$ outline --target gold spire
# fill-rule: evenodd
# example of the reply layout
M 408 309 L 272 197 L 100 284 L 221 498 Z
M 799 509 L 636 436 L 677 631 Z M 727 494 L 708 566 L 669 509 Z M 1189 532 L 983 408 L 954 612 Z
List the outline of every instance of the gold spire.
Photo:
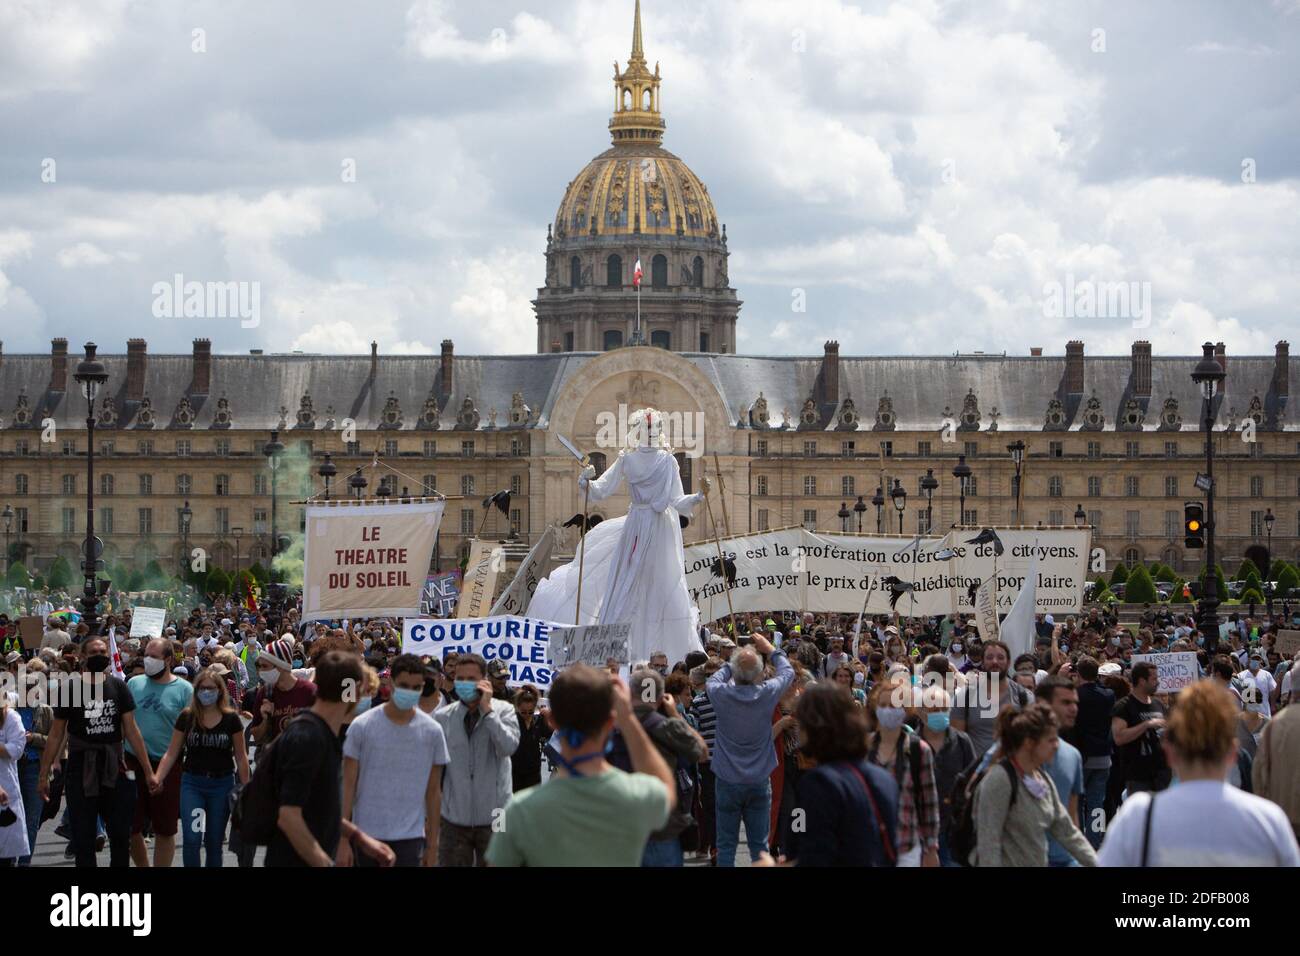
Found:
M 633 143 L 658 145 L 662 140 L 665 124 L 659 110 L 659 95 L 660 77 L 658 63 L 653 74 L 649 71 L 643 48 L 640 0 L 636 0 L 634 18 L 632 49 L 626 70 L 621 72 L 615 60 L 615 112 L 609 124 L 615 145 Z

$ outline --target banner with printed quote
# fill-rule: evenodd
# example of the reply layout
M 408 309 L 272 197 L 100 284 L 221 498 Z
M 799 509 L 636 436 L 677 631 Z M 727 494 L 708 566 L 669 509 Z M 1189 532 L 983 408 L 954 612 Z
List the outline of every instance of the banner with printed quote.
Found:
M 942 537 L 824 534 L 793 528 L 723 539 L 721 563 L 714 542 L 697 543 L 685 549 L 685 582 L 705 621 L 719 620 L 728 614 L 727 583 L 736 612 L 779 610 L 878 614 L 896 611 L 903 617 L 975 612 L 975 602 L 984 586 L 984 600 L 1004 614 L 1015 602 L 1034 554 L 1038 556 L 1036 607 L 1039 612 L 1076 612 L 1081 608 L 1090 542 L 1090 529 L 997 529 L 1003 552 L 998 556 L 994 544 L 973 544 L 979 529 L 958 529 Z
M 309 505 L 306 509 L 306 527 L 304 557 L 303 620 L 336 618 L 416 616 L 419 612 L 428 570 L 445 502 L 439 500 L 410 503 L 347 505 Z
M 403 623 L 402 652 L 444 660 L 449 653 L 478 654 L 488 661 L 502 660 L 509 666 L 507 685 L 513 687 L 531 684 L 544 691 L 550 686 L 553 670 L 549 657 L 549 642 L 557 625 L 537 619 L 510 615 L 503 615 L 471 620 L 459 620 L 424 618 L 407 618 Z
M 629 638 L 632 628 L 628 621 L 614 624 L 558 627 L 550 632 L 550 660 L 556 672 L 574 664 L 582 663 L 601 669 L 605 668 L 611 660 L 626 668 L 630 666 Z

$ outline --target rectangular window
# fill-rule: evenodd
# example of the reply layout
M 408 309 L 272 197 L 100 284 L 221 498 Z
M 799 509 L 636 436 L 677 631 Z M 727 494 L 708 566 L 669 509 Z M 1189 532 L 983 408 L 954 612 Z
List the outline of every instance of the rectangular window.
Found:
M 1102 493 L 1102 479 L 1097 476 L 1089 476 L 1087 486 L 1087 495 L 1090 497 L 1100 497 Z
M 1257 539 L 1265 535 L 1264 520 L 1263 522 L 1264 513 L 1261 511 L 1250 511 L 1250 536 Z
M 268 476 L 264 473 L 258 473 L 254 475 L 254 494 L 260 496 L 266 496 L 269 492 L 269 481 Z
M 968 526 L 975 526 L 979 524 L 978 515 L 978 511 L 975 509 L 966 509 L 963 513 L 963 517 L 962 524 Z
M 932 443 L 929 441 L 920 441 L 918 444 L 917 453 L 919 457 L 927 458 L 932 456 Z
M 1051 510 L 1049 513 L 1049 518 L 1048 523 L 1050 527 L 1062 527 L 1064 518 L 1063 511 L 1061 510 Z
M 1177 476 L 1165 476 L 1165 495 L 1168 497 L 1176 497 L 1178 494 L 1178 480 Z
M 472 475 L 461 475 L 461 495 L 472 495 L 476 494 L 475 487 L 475 477 Z
M 345 455 L 350 456 L 357 456 L 361 454 L 361 443 L 358 441 L 350 441 L 345 443 Z
M 1180 534 L 1181 520 L 1181 515 L 1176 511 L 1166 510 L 1164 513 L 1164 531 L 1165 537 L 1172 539 L 1176 538 Z
M 1126 453 L 1126 457 L 1131 458 L 1136 458 L 1140 457 L 1140 443 L 1137 441 L 1126 441 L 1125 445 Z
M 518 534 L 521 532 L 521 509 L 511 509 L 510 514 L 510 525 L 513 533 Z
M 187 439 L 176 440 L 176 455 L 180 457 L 188 457 L 191 453 L 191 441 Z
M 475 444 L 473 440 L 461 441 L 461 453 L 462 457 L 473 457 Z
M 14 447 L 15 454 L 21 456 L 29 455 L 29 441 L 26 439 L 18 439 L 20 440 L 15 440 Z
M 1175 441 L 1166 441 L 1164 444 L 1165 458 L 1178 458 L 1178 443 Z
M 522 477 L 519 475 L 513 475 L 511 478 L 510 489 L 512 497 L 520 497 L 522 494 Z
M 855 441 L 843 441 L 841 444 L 841 453 L 843 458 L 853 458 L 855 454 Z
M 471 509 L 462 509 L 461 513 L 460 530 L 462 535 L 474 535 L 474 530 L 475 512 Z
M 114 488 L 115 484 L 113 474 L 102 474 L 100 477 L 100 494 L 105 496 L 114 494 Z
M 817 494 L 816 481 L 816 476 L 805 476 L 803 480 L 803 493 L 807 496 L 814 496 Z
M 1250 493 L 1251 497 L 1262 497 L 1264 493 L 1264 480 L 1262 476 L 1252 476 L 1250 479 Z
M 817 441 L 805 441 L 803 444 L 803 451 L 804 457 L 815 457 L 817 454 Z
M 1088 523 L 1097 533 L 1101 532 L 1102 512 L 1099 510 L 1088 510 Z
M 74 439 L 64 439 L 62 443 L 62 454 L 65 456 L 76 456 L 76 443 Z
M 154 453 L 154 444 L 153 440 L 140 440 L 137 444 L 138 455 L 151 457 Z
M 152 523 L 153 512 L 151 508 L 140 508 L 138 511 L 138 534 L 143 535 L 151 535 L 153 530 L 153 521 Z
M 759 457 L 768 457 L 768 440 L 764 439 L 760 439 L 756 441 L 756 455 Z
M 967 458 L 972 458 L 977 457 L 979 448 L 979 443 L 976 441 L 964 441 L 964 452 Z
M 978 493 L 977 476 L 973 475 L 966 479 L 966 497 L 976 497 Z
M 115 452 L 115 442 L 112 440 L 101 440 L 100 455 L 103 457 L 111 457 Z
M 113 522 L 113 509 L 110 507 L 101 507 L 96 532 L 97 534 L 110 535 L 114 533 Z
M 395 440 L 389 439 L 385 440 L 384 449 L 384 457 L 399 457 L 398 442 Z
M 65 495 L 76 495 L 76 477 L 74 473 L 73 475 L 62 475 L 62 493 Z
M 1140 531 L 1140 512 L 1131 510 L 1125 512 L 1125 527 L 1126 535 L 1131 538 L 1139 537 Z
M 229 514 L 229 509 L 224 507 L 215 509 L 215 532 L 222 535 L 229 534 L 230 527 Z
M 142 496 L 152 495 L 153 491 L 153 474 L 143 474 L 138 476 L 139 482 L 139 494 Z
M 1125 476 L 1125 495 L 1130 498 L 1139 496 L 1140 481 L 1138 476 Z
M 269 529 L 268 511 L 265 509 L 255 509 L 253 513 L 254 533 L 259 535 L 268 533 Z
M 756 518 L 757 522 L 757 530 L 764 531 L 769 529 L 769 514 L 768 509 L 758 509 Z
M 231 450 L 231 443 L 229 439 L 216 439 L 214 446 L 215 454 L 219 457 L 229 457 Z
M 511 457 L 521 457 L 523 454 L 523 443 L 521 439 L 516 438 L 512 438 L 510 442 L 510 453 Z
M 218 496 L 228 496 L 230 492 L 230 479 L 228 475 L 222 474 L 215 475 L 215 494 Z
M 1064 453 L 1063 450 L 1063 442 L 1059 441 L 1051 441 L 1049 444 L 1049 457 L 1062 458 Z
M 192 479 L 190 475 L 186 474 L 179 474 L 176 479 L 176 493 L 179 495 L 190 495 L 192 486 Z
M 765 496 L 768 495 L 768 480 L 767 476 L 756 476 L 756 493 L 761 496 Z
M 1257 440 L 1249 444 L 1249 455 L 1253 458 L 1261 458 L 1263 455 L 1263 446 Z
M 841 495 L 845 497 L 854 497 L 856 493 L 855 490 L 855 480 L 853 476 L 842 476 L 841 483 Z
M 1087 458 L 1101 458 L 1101 442 L 1089 441 L 1087 444 Z
M 19 496 L 27 496 L 29 485 L 28 475 L 19 473 L 15 475 L 15 494 Z
M 435 494 L 437 485 L 436 480 L 436 476 L 432 475 L 424 475 L 422 481 L 422 493 L 426 496 L 431 496 Z
M 437 453 L 437 445 L 436 440 L 427 439 L 423 441 L 423 455 L 427 458 L 435 457 Z
M 816 531 L 817 527 L 817 511 L 806 508 L 803 512 L 803 527 L 808 530 L 812 531 Z
M 1063 493 L 1063 481 L 1061 476 L 1054 475 L 1049 477 L 1048 488 L 1049 497 L 1062 497 Z
M 311 440 L 304 439 L 299 441 L 299 450 L 302 455 L 307 458 L 313 457 L 314 449 L 314 442 Z
M 885 457 L 892 457 L 893 453 L 893 443 L 891 439 L 890 441 L 882 441 L 881 444 L 882 450 Z
M 72 534 L 76 532 L 76 510 L 73 508 L 62 508 L 62 532 L 65 534 Z

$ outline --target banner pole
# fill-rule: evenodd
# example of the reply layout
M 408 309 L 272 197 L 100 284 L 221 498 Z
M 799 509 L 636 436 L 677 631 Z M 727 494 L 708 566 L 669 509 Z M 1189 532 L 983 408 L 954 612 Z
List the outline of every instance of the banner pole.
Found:
M 588 530 L 587 524 L 589 503 L 590 482 L 589 480 L 584 490 L 584 506 L 582 522 L 580 529 L 579 558 L 579 568 L 577 592 L 575 611 L 575 627 L 580 624 L 580 615 L 583 572 L 585 553 L 585 537 Z M 585 458 L 582 467 L 586 467 Z
M 726 503 L 725 484 L 721 473 L 718 453 L 713 453 L 715 468 L 715 473 L 718 484 L 720 499 L 720 503 L 723 515 L 724 530 L 729 539 L 732 535 Z

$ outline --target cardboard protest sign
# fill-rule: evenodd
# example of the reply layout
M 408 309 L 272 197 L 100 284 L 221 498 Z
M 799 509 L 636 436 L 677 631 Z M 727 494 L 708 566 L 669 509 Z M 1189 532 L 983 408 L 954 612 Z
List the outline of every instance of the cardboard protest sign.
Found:
M 556 626 L 548 622 L 520 616 L 496 616 L 487 618 L 463 621 L 426 618 L 408 618 L 403 622 L 403 652 L 444 660 L 449 653 L 482 655 L 487 661 L 502 660 L 509 666 L 508 687 L 529 683 L 543 690 L 550 686 L 553 668 L 549 661 L 548 648 L 550 637 Z
M 26 616 L 18 618 L 18 633 L 25 650 L 34 650 L 40 647 L 44 634 L 45 627 L 41 616 Z
M 161 637 L 166 622 L 166 609 L 141 606 L 132 609 L 132 619 L 131 628 L 128 636 L 132 638 L 148 638 Z
M 584 663 L 603 670 L 611 658 L 624 668 L 630 667 L 629 637 L 631 632 L 631 624 L 626 621 L 614 624 L 556 628 L 551 631 L 550 646 L 550 660 L 554 669 L 558 671 L 577 663 Z
M 1145 662 L 1156 665 L 1159 681 L 1157 693 L 1172 693 L 1186 688 L 1200 679 L 1200 675 L 1197 654 L 1193 652 L 1180 652 L 1159 654 L 1133 655 L 1132 663 Z
M 420 611 L 422 616 L 443 617 L 449 616 L 455 608 L 459 596 L 462 573 L 459 568 L 442 574 L 427 576 L 422 594 Z
M 548 527 L 521 564 L 513 580 L 491 608 L 490 614 L 495 615 L 507 614 L 524 615 L 538 584 L 546 574 L 557 537 L 556 529 L 553 525 Z
M 443 500 L 408 503 L 350 505 L 344 502 L 307 506 L 304 560 L 303 620 L 351 617 L 415 616 L 419 609 L 435 538 L 443 512 Z
M 1300 630 L 1279 630 L 1276 645 L 1277 654 L 1284 659 L 1293 658 L 1296 652 L 1300 650 Z
M 505 552 L 501 544 L 473 539 L 462 583 L 460 597 L 456 607 L 456 618 L 461 619 L 486 617 L 489 612 L 498 576 L 505 566 Z

